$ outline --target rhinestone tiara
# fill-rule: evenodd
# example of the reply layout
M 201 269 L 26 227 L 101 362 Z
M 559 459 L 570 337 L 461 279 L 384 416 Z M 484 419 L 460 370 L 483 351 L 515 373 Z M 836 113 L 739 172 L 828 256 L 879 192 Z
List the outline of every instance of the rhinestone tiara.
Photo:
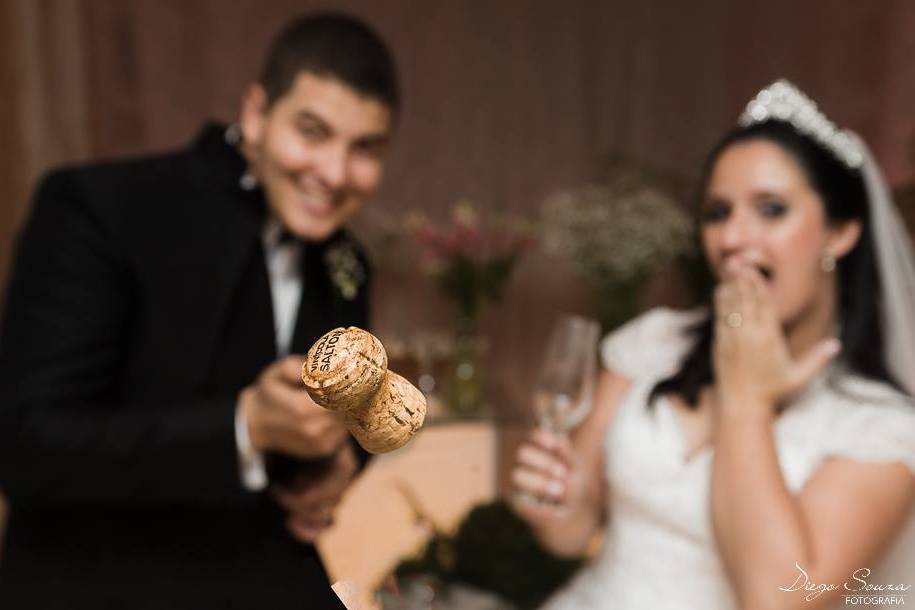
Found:
M 762 90 L 750 102 L 739 118 L 738 124 L 744 127 L 770 120 L 776 120 L 788 123 L 801 133 L 812 138 L 852 170 L 858 168 L 863 164 L 863 155 L 854 135 L 846 130 L 841 130 L 822 113 L 814 102 L 796 87 L 786 80 L 780 79 Z

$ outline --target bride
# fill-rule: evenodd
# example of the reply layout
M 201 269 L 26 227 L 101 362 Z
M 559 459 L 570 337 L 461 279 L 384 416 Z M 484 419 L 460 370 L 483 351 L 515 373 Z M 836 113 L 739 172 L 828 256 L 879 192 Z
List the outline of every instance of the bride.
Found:
M 594 409 L 570 441 L 537 429 L 519 449 L 512 474 L 514 511 L 531 525 L 544 547 L 561 556 L 582 556 L 601 530 L 605 534 L 599 555 L 545 605 L 548 610 L 769 609 L 894 606 L 915 581 L 915 270 L 910 243 L 867 148 L 853 133 L 839 130 L 792 84 L 780 81 L 763 90 L 748 106 L 737 128 L 711 152 L 703 178 L 699 216 L 703 253 L 718 282 L 706 309 L 688 312 L 654 309 L 607 336 L 600 349 L 604 368 Z

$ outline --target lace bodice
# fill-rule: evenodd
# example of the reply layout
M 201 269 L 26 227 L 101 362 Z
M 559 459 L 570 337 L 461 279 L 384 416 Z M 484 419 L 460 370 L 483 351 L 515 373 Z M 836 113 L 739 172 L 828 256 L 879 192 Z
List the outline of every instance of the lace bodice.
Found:
M 685 330 L 705 315 L 703 311 L 679 312 L 658 308 L 630 322 L 604 340 L 602 350 L 603 365 L 630 378 L 634 384 L 618 408 L 604 444 L 610 516 L 601 555 L 547 603 L 545 610 L 620 609 L 626 610 L 729 609 L 737 607 L 713 538 L 709 498 L 713 449 L 710 445 L 686 459 L 687 448 L 674 407 L 662 397 L 647 409 L 648 395 L 656 382 L 674 372 L 693 341 Z M 886 385 L 845 374 L 836 385 L 819 378 L 780 415 L 775 424 L 776 448 L 785 481 L 792 492 L 798 493 L 820 464 L 833 455 L 868 462 L 904 462 L 915 473 L 915 404 Z M 915 584 L 915 514 L 868 582 Z

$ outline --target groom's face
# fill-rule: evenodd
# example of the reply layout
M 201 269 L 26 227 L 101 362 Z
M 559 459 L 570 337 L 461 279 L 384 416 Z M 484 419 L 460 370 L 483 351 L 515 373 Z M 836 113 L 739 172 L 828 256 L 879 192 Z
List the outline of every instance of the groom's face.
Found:
M 320 240 L 327 237 L 359 211 L 380 185 L 393 121 L 391 109 L 378 99 L 364 96 L 335 78 L 301 72 L 287 93 L 268 106 L 264 90 L 258 85 L 253 85 L 245 96 L 241 121 L 245 150 L 254 174 L 263 188 L 271 211 L 291 233 L 305 240 Z

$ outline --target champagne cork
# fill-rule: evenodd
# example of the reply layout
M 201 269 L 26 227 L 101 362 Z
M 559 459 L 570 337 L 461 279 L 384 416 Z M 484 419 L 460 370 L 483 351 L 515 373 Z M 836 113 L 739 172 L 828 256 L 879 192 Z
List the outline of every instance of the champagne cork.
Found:
M 426 409 L 425 396 L 407 380 L 389 370 L 379 392 L 367 406 L 347 410 L 344 415 L 344 420 L 351 433 L 365 450 L 371 453 L 382 453 L 394 450 L 406 444 L 423 425 Z
M 372 453 L 382 453 L 394 450 L 406 444 L 423 424 L 426 408 L 425 396 L 405 379 L 387 369 L 387 357 L 381 342 L 371 334 L 356 327 L 334 329 L 320 338 L 309 350 L 302 371 L 302 378 L 308 393 L 317 404 L 342 413 L 347 427 L 363 448 Z
M 309 394 L 316 403 L 331 410 L 342 410 L 369 402 L 379 389 L 387 371 L 387 356 L 381 342 L 371 334 L 356 327 L 334 329 L 322 336 L 308 351 L 302 374 L 303 381 Z

